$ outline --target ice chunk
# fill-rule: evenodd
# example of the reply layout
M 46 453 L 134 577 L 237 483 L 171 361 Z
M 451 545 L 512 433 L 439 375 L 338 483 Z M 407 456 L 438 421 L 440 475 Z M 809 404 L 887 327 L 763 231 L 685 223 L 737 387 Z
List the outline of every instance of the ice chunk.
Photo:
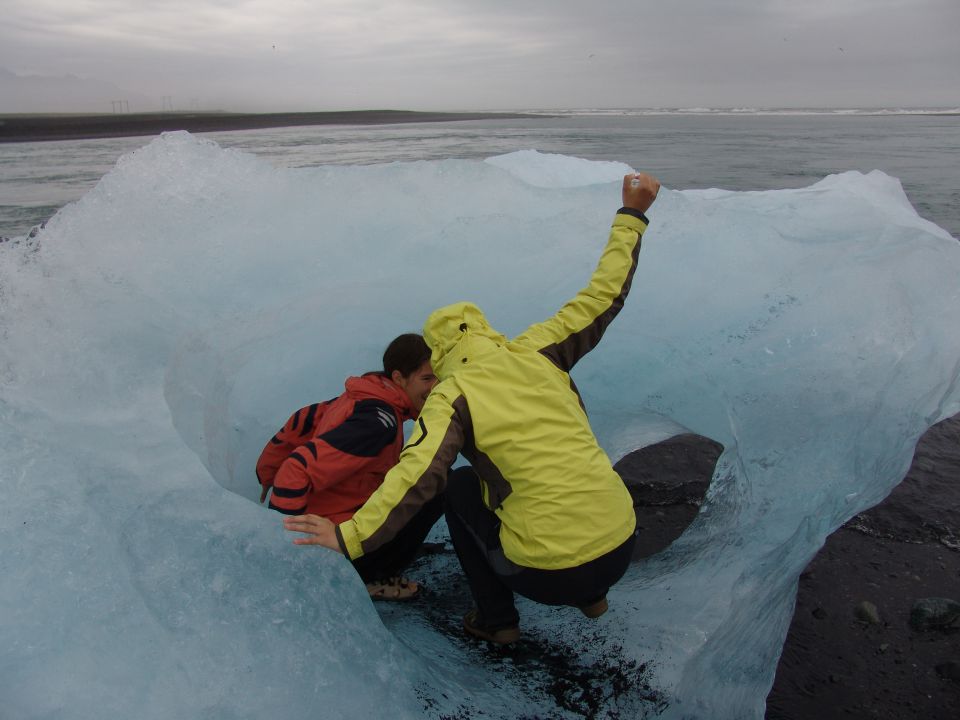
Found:
M 521 668 L 510 672 L 465 641 L 414 621 L 382 625 L 351 568 L 339 555 L 290 546 L 276 515 L 256 505 L 253 464 L 263 444 L 294 406 L 335 396 L 346 374 L 375 368 L 384 344 L 399 332 L 416 330 L 433 307 L 460 300 L 475 301 L 499 330 L 511 335 L 554 312 L 590 275 L 619 202 L 619 177 L 630 168 L 525 152 L 494 159 L 286 170 L 177 132 L 126 156 L 87 197 L 61 211 L 35 240 L 0 247 L 0 458 L 4 499 L 0 516 L 0 696 L 12 717 L 274 717 L 277 712 L 363 718 L 484 713 L 485 717 L 570 715 L 547 695 L 525 693 Z M 878 173 L 837 175 L 804 189 L 748 193 L 664 190 L 653 208 L 633 292 L 601 345 L 573 372 L 597 432 L 612 457 L 686 429 L 713 438 L 725 447 L 698 519 L 670 549 L 634 567 L 611 594 L 611 612 L 592 626 L 585 663 L 615 657 L 626 667 L 647 667 L 644 684 L 604 695 L 607 709 L 628 717 L 663 709 L 663 717 L 760 717 L 793 606 L 797 576 L 833 528 L 883 498 L 904 475 L 916 440 L 929 425 L 959 410 L 960 246 L 947 233 L 916 216 L 895 179 Z M 582 645 L 585 626 L 565 611 L 523 604 L 524 633 Z
M 620 182 L 625 174 L 632 172 L 631 168 L 623 163 L 606 161 L 595 161 L 553 154 L 546 154 L 533 150 L 524 150 L 487 158 L 485 162 L 502 169 L 531 186 L 546 188 L 570 188 L 581 187 L 593 184 L 604 184 L 613 181 Z

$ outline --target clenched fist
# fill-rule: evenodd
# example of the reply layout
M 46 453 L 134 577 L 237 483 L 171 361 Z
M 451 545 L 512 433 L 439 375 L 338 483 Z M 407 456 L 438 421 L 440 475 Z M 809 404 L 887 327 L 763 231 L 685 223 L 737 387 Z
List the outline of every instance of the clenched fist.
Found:
M 622 198 L 624 207 L 635 209 L 645 213 L 653 203 L 657 196 L 660 186 L 659 180 L 645 173 L 627 174 L 623 182 Z

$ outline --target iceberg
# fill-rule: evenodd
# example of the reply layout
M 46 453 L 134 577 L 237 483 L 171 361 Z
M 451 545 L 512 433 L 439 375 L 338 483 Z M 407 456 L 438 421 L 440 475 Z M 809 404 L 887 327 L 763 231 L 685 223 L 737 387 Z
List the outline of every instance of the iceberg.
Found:
M 417 607 L 374 609 L 349 563 L 335 553 L 293 547 L 276 514 L 260 507 L 253 467 L 261 447 L 294 407 L 336 395 L 345 376 L 374 367 L 385 343 L 399 332 L 416 331 L 433 308 L 464 299 L 480 305 L 496 328 L 511 336 L 551 314 L 587 281 L 606 238 L 627 166 L 527 151 L 491 158 L 287 170 L 185 133 L 170 133 L 123 157 L 86 197 L 64 208 L 37 235 L 0 245 L 0 578 L 0 697 L 9 718 L 265 718 L 285 714 L 333 717 L 580 717 L 584 712 L 531 681 L 538 667 L 461 639 L 453 616 L 446 629 L 424 621 Z M 663 190 L 653 208 L 631 296 L 601 344 L 573 371 L 596 432 L 611 458 L 687 431 L 711 438 L 724 446 L 698 517 L 668 549 L 635 565 L 610 594 L 611 612 L 594 622 L 569 609 L 520 604 L 524 635 L 570 652 L 575 664 L 621 670 L 590 682 L 598 716 L 684 718 L 761 717 L 793 608 L 798 576 L 832 530 L 885 497 L 905 475 L 917 439 L 932 424 L 960 410 L 960 245 L 949 234 L 916 214 L 895 178 L 876 172 L 833 175 L 805 189 L 756 192 Z

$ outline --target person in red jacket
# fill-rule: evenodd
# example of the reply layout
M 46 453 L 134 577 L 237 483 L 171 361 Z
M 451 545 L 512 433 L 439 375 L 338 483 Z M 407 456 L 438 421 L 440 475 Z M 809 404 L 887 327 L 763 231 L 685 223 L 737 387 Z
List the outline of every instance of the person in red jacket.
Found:
M 430 365 L 430 350 L 419 334 L 403 334 L 391 342 L 383 356 L 383 371 L 347 378 L 343 395 L 328 401 L 309 405 L 295 412 L 277 434 L 267 443 L 256 465 L 256 474 L 261 487 L 261 504 L 272 490 L 269 508 L 288 515 L 315 514 L 337 523 L 351 518 L 381 484 L 388 470 L 398 462 L 403 443 L 403 421 L 416 418 L 437 380 Z M 425 505 L 390 544 L 353 562 L 373 599 L 407 599 L 419 592 L 419 585 L 399 575 L 408 566 L 443 510 L 440 496 Z

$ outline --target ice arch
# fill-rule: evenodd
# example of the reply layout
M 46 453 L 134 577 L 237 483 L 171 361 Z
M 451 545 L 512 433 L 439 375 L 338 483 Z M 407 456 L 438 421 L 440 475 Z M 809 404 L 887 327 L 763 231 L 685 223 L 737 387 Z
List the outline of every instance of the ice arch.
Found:
M 375 718 L 386 704 L 398 717 L 574 715 L 468 645 L 407 620 L 386 631 L 343 560 L 325 553 L 294 552 L 273 515 L 212 483 L 252 498 L 251 464 L 264 441 L 293 405 L 336 394 L 341 377 L 374 364 L 386 338 L 419 325 L 430 308 L 457 299 L 475 300 L 507 335 L 550 313 L 586 280 L 604 240 L 626 166 L 521 152 L 483 162 L 457 161 L 285 170 L 184 134 L 168 134 L 126 157 L 83 200 L 62 210 L 38 237 L 0 248 L 0 443 L 6 501 L 0 516 L 0 645 L 6 648 L 0 693 L 21 716 L 268 717 L 280 701 L 286 711 Z M 613 457 L 686 428 L 720 441 L 725 448 L 698 520 L 669 550 L 636 567 L 611 595 L 613 610 L 591 629 L 585 664 L 613 656 L 646 670 L 641 684 L 604 695 L 605 709 L 627 716 L 662 711 L 662 717 L 760 717 L 792 608 L 797 575 L 833 528 L 886 495 L 905 473 L 915 441 L 928 426 L 960 409 L 958 385 L 960 247 L 947 233 L 917 216 L 895 179 L 878 172 L 832 176 L 806 189 L 766 192 L 664 191 L 652 211 L 634 292 L 601 347 L 575 371 L 596 430 Z M 582 621 L 556 610 L 523 606 L 527 632 L 574 644 L 585 636 Z

